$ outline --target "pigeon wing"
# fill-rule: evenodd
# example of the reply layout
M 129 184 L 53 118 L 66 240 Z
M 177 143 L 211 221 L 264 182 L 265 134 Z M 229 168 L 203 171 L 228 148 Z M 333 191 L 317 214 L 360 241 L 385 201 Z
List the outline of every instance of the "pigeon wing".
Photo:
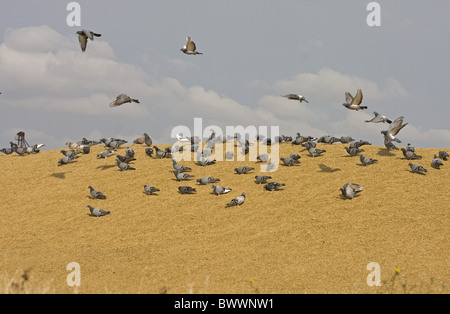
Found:
M 358 89 L 356 94 L 354 98 L 353 99 L 352 104 L 357 105 L 361 104 L 363 97 L 361 89 Z
M 87 37 L 80 35 L 78 35 L 78 37 L 80 45 L 82 52 L 85 52 L 86 51 L 87 43 Z
M 347 104 L 351 104 L 353 100 L 353 96 L 348 92 L 346 92 L 345 95 L 346 102 Z

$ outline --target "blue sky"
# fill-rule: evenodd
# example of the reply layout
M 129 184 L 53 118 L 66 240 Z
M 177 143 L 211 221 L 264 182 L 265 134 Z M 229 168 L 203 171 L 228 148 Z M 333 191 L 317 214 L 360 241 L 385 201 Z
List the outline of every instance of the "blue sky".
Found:
M 418 147 L 450 147 L 449 107 L 447 101 L 450 46 L 448 37 L 450 1 L 377 1 L 381 7 L 381 27 L 369 27 L 366 22 L 368 1 L 136 1 L 77 1 L 81 6 L 81 27 L 69 27 L 66 22 L 68 1 L 18 1 L 3 3 L 0 16 L 0 147 L 7 147 L 18 131 L 25 131 L 29 144 L 42 143 L 49 149 L 63 148 L 67 141 L 76 141 L 82 138 L 121 137 L 132 140 L 146 132 L 157 142 L 171 143 L 171 129 L 178 125 L 192 126 L 194 118 L 202 117 L 205 125 L 217 125 L 224 128 L 228 125 L 279 125 L 281 134 L 294 135 L 298 132 L 319 137 L 325 135 L 348 135 L 383 146 L 383 138 L 380 133 L 387 125 L 364 123 L 376 111 L 393 119 L 403 115 L 408 125 L 398 135 L 405 145 L 411 143 Z M 345 91 L 355 93 L 360 87 L 364 94 L 363 105 L 370 107 L 366 111 L 352 112 L 342 106 Z M 88 44 L 87 52 L 81 53 L 75 32 L 85 28 L 103 35 Z M 127 104 L 117 108 L 109 108 L 108 103 L 122 92 L 140 100 L 141 104 Z M 192 36 L 203 56 L 188 56 L 179 51 L 188 36 Z M 293 102 L 279 96 L 288 93 L 300 93 L 310 100 L 309 104 Z

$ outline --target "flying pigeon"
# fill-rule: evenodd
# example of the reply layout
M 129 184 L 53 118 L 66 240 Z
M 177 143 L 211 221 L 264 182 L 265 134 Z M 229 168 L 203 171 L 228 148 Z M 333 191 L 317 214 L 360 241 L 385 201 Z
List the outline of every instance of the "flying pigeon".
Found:
M 379 123 L 383 123 L 388 122 L 386 123 L 390 124 L 393 122 L 386 117 L 387 116 L 382 115 L 377 112 L 374 112 L 374 116 L 375 115 L 371 120 L 365 120 L 365 122 Z
M 367 166 L 374 163 L 378 162 L 378 160 L 369 158 L 364 156 L 361 153 L 360 158 L 360 160 L 363 165 L 366 166 Z
M 310 102 L 306 100 L 304 96 L 295 94 L 288 94 L 281 97 L 285 97 L 291 100 L 297 100 L 301 102 L 303 101 L 307 103 L 308 103 Z
M 345 93 L 346 101 L 343 105 L 345 107 L 351 110 L 357 110 L 355 111 L 367 109 L 369 107 L 365 106 L 360 106 L 360 105 L 362 101 L 363 97 L 361 89 L 358 89 L 356 94 L 354 98 L 349 92 L 347 92 Z
M 232 191 L 232 189 L 228 188 L 224 188 L 224 187 L 212 185 L 212 187 L 213 193 L 217 195 L 218 196 L 222 194 L 224 194 L 228 193 Z
M 349 155 L 354 156 L 355 156 L 365 151 L 363 150 L 365 149 L 352 148 L 348 147 L 344 147 Z
M 362 191 L 363 191 L 363 188 L 357 184 L 351 183 L 346 183 L 340 190 L 345 198 L 348 199 L 353 199 L 356 195 Z
M 235 198 L 230 202 L 226 205 L 226 207 L 239 206 L 243 204 L 246 198 L 245 192 L 244 191 L 241 195 Z
M 77 31 L 76 34 L 78 34 L 78 37 L 80 45 L 82 52 L 85 52 L 86 50 L 88 39 L 92 40 L 92 41 L 94 40 L 94 36 L 97 37 L 101 37 L 101 34 L 98 34 L 93 32 L 89 30 L 84 30 L 80 31 Z
M 132 103 L 130 102 L 140 103 L 139 100 L 133 98 L 125 94 L 119 94 L 121 95 L 117 96 L 115 100 L 111 102 L 109 106 L 111 107 L 115 107 L 120 106 L 126 103 Z
M 152 186 L 146 185 L 144 185 L 144 190 L 147 195 L 151 195 L 156 192 L 161 191 L 157 188 Z
M 265 184 L 267 181 L 268 180 L 273 178 L 271 176 L 259 175 L 260 176 L 255 176 L 256 183 L 259 184 Z
M 280 188 L 281 187 L 286 185 L 283 183 L 271 182 L 269 183 L 265 185 L 264 184 L 264 189 L 270 191 L 278 191 Z
M 194 176 L 189 174 L 183 173 L 176 171 L 171 171 L 175 176 L 177 181 L 181 181 L 188 180 L 194 177 Z
M 122 171 L 132 170 L 136 170 L 136 169 L 132 167 L 128 164 L 120 161 L 120 160 L 116 158 L 117 165 L 120 169 Z
M 408 160 L 420 159 L 423 157 L 418 155 L 414 152 L 414 151 L 403 148 L 400 149 L 402 150 L 404 157 Z
M 186 39 L 186 43 L 184 47 L 179 50 L 188 55 L 201 55 L 204 53 L 198 52 L 196 50 L 196 44 L 192 41 L 191 37 L 187 37 Z
M 447 159 L 449 156 L 449 154 L 448 153 L 444 151 L 440 151 L 439 154 L 439 158 L 445 160 L 443 161 L 447 161 Z
M 400 141 L 396 136 L 402 128 L 406 126 L 409 123 L 402 124 L 403 122 L 404 117 L 402 116 L 393 121 L 390 125 L 388 130 L 381 131 L 381 134 L 385 135 L 384 136 L 384 143 L 396 141 L 395 142 L 401 143 L 401 139 Z
M 210 183 L 215 183 L 220 181 L 220 179 L 211 177 L 202 177 L 204 178 L 200 178 L 196 180 L 199 184 L 204 185 L 206 185 Z
M 106 199 L 106 196 L 101 192 L 95 189 L 91 186 L 89 186 L 90 192 L 91 196 L 95 199 Z
M 444 165 L 443 164 L 443 162 L 438 158 L 436 154 L 435 153 L 434 158 L 431 163 L 431 166 L 436 169 L 440 169 L 440 166 Z
M 178 186 L 179 193 L 184 194 L 191 194 L 196 192 L 196 189 L 188 186 L 180 186 L 179 188 Z
M 424 174 L 422 173 L 427 172 L 427 170 L 421 166 L 416 164 L 409 163 L 409 167 L 410 166 L 412 172 L 415 173 Z
M 152 142 L 153 144 L 151 137 L 146 133 L 144 133 L 144 142 L 148 147 L 152 146 Z
M 87 205 L 90 211 L 92 216 L 101 217 L 99 216 L 104 216 L 110 214 L 110 211 L 106 211 L 101 209 L 95 208 L 89 205 Z
M 245 174 L 255 169 L 247 166 L 241 166 L 243 167 L 239 167 L 234 169 L 236 173 L 241 174 Z

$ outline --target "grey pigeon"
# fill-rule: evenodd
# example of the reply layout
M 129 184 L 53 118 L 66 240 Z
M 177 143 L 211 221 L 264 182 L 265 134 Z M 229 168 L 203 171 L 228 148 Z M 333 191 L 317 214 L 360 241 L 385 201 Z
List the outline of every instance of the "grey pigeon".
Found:
M 225 156 L 227 160 L 233 160 L 234 156 L 234 152 L 231 151 L 227 151 Z
M 308 150 L 311 148 L 316 148 L 317 144 L 316 142 L 310 140 L 306 141 L 304 144 L 300 144 Z
M 302 157 L 301 156 L 295 153 L 291 153 L 293 154 L 290 154 L 290 158 L 295 159 L 293 160 L 298 160 Z
M 158 148 L 157 146 L 153 146 L 153 148 L 154 148 L 156 152 L 156 156 L 160 158 L 172 158 L 172 155 L 169 153 L 165 151 Z
M 346 144 L 347 144 L 351 142 L 355 141 L 352 137 L 348 136 L 342 136 L 338 139 L 341 143 Z
M 220 179 L 211 177 L 202 177 L 204 178 L 200 178 L 196 180 L 199 184 L 204 185 L 206 185 L 210 183 L 215 183 L 220 181 Z
M 177 181 L 185 181 L 190 179 L 194 177 L 193 175 L 188 175 L 190 174 L 183 173 L 176 171 L 170 171 L 174 174 Z
M 73 157 L 64 156 L 63 158 L 58 161 L 58 164 L 59 166 L 64 165 L 71 163 L 74 159 Z
M 363 191 L 363 189 L 360 185 L 352 183 L 346 183 L 340 190 L 343 196 L 347 199 L 353 199 L 356 195 L 362 191 Z
M 79 150 L 78 152 L 70 150 L 70 151 L 63 150 L 60 151 L 64 156 L 76 158 L 80 157 L 76 155 L 80 154 L 82 153 Z
M 153 144 L 151 137 L 146 133 L 144 133 L 144 142 L 147 146 L 151 147 L 149 146 L 152 146 L 152 142 Z
M 327 151 L 325 150 L 319 149 L 314 147 L 310 147 L 308 150 L 308 151 L 312 157 L 316 157 L 320 155 L 325 152 Z
M 439 154 L 439 158 L 445 161 L 447 161 L 447 158 L 449 158 L 449 154 L 448 153 L 444 151 L 440 151 Z
M 82 153 L 85 154 L 89 154 L 90 152 L 90 146 L 84 146 L 82 149 Z
M 265 184 L 267 181 L 268 180 L 273 178 L 271 176 L 259 175 L 260 176 L 255 176 L 256 183 L 259 184 Z
M 91 186 L 89 186 L 90 192 L 91 196 L 95 199 L 106 199 L 106 196 L 101 192 L 95 189 Z
M 154 152 L 155 151 L 151 148 L 146 148 L 145 150 L 145 154 L 150 157 L 152 157 Z
M 120 160 L 116 158 L 117 165 L 121 171 L 133 170 L 137 170 L 136 169 L 132 167 L 128 164 L 120 161 Z
M 138 99 L 135 99 L 125 94 L 121 94 L 117 96 L 114 101 L 111 102 L 109 106 L 111 107 L 115 107 L 120 106 L 126 103 L 130 103 L 134 102 L 136 103 L 140 103 Z
M 403 121 L 404 117 L 402 116 L 393 121 L 390 125 L 389 129 L 387 130 L 381 131 L 381 134 L 385 135 L 384 136 L 384 143 L 396 141 L 395 142 L 401 143 L 401 139 L 400 141 L 396 136 L 402 128 L 404 128 L 408 123 L 403 124 Z
M 133 158 L 135 154 L 135 153 L 133 149 L 134 148 L 128 147 L 127 147 L 125 151 L 125 153 L 127 156 L 128 157 Z
M 179 50 L 181 51 L 185 54 L 190 55 L 201 55 L 204 53 L 198 52 L 196 50 L 196 44 L 192 41 L 191 37 L 187 37 L 186 40 L 186 44 Z
M 340 140 L 335 137 L 327 135 L 328 136 L 323 136 L 317 140 L 318 143 L 335 144 L 333 143 L 340 142 L 338 141 Z
M 354 156 L 356 156 L 361 153 L 364 152 L 364 149 L 352 148 L 348 147 L 344 147 L 349 155 Z
M 245 174 L 253 170 L 254 170 L 254 168 L 246 166 L 241 166 L 243 167 L 239 167 L 234 169 L 237 174 Z
M 265 172 L 269 172 L 273 170 L 277 169 L 277 165 L 273 162 L 269 162 L 271 163 L 268 163 L 266 168 L 265 171 Z
M 114 140 L 110 142 L 109 145 L 110 148 L 115 149 L 119 148 L 120 146 L 126 143 L 126 140 L 125 142 L 123 141 L 118 140 Z
M 283 183 L 271 182 L 269 183 L 265 185 L 264 184 L 264 189 L 270 191 L 278 191 L 280 188 L 281 187 L 286 185 Z
M 214 160 L 210 160 L 203 156 L 201 152 L 197 152 L 196 159 L 196 160 L 201 167 L 210 165 L 215 164 L 216 161 Z
M 295 165 L 293 164 L 298 164 L 301 162 L 297 160 L 290 157 L 286 157 L 288 158 L 280 158 L 280 160 L 285 164 L 283 165 L 290 166 L 288 167 Z
M 349 143 L 349 147 L 352 148 L 358 148 L 364 145 L 373 145 L 370 142 L 362 140 L 358 141 L 353 141 Z
M 178 186 L 179 193 L 184 194 L 191 194 L 196 192 L 196 189 L 188 186 L 180 186 L 179 188 Z
M 128 164 L 129 163 L 133 161 L 136 161 L 136 158 L 132 157 L 124 156 L 120 155 L 116 155 L 116 158 L 120 160 L 120 161 Z
M 399 150 L 399 148 L 394 145 L 390 140 L 389 142 L 385 142 L 385 146 L 388 150 L 389 151 L 394 150 L 392 149 Z
M 423 167 L 419 165 L 415 164 L 409 163 L 409 165 L 411 169 L 412 172 L 415 173 L 423 174 L 428 171 Z
M 87 43 L 88 39 L 92 40 L 93 41 L 94 40 L 94 36 L 97 37 L 101 37 L 101 34 L 95 33 L 89 30 L 83 30 L 81 31 L 77 31 L 76 34 L 78 34 L 78 37 L 81 50 L 84 52 L 86 51 Z
M 363 99 L 363 97 L 361 89 L 358 89 L 356 94 L 354 98 L 349 92 L 346 92 L 345 94 L 346 102 L 342 105 L 345 107 L 351 110 L 357 110 L 355 111 L 367 109 L 367 106 L 362 106 L 360 105 Z
M 245 202 L 246 196 L 245 192 L 244 191 L 241 195 L 235 198 L 230 202 L 226 205 L 226 207 L 239 206 L 243 204 Z
M 431 163 L 431 166 L 436 169 L 440 169 L 440 166 L 444 165 L 443 164 L 443 162 L 438 158 L 436 154 L 435 153 L 434 158 Z
M 257 156 L 257 160 L 259 160 L 260 162 L 264 162 L 263 163 L 268 161 L 269 159 L 269 155 L 267 154 L 262 154 Z
M 152 186 L 146 185 L 144 185 L 144 190 L 147 195 L 151 195 L 156 192 L 157 192 L 161 191 L 157 188 Z
M 374 112 L 374 116 L 375 115 L 371 120 L 365 120 L 365 122 L 379 123 L 383 123 L 388 122 L 386 123 L 390 124 L 393 122 L 387 118 L 388 117 L 382 115 L 377 112 Z
M 232 189 L 219 186 L 212 185 L 212 187 L 213 193 L 219 196 L 219 195 L 228 193 L 232 191 Z
M 188 172 L 192 171 L 192 169 L 188 167 L 182 166 L 184 165 L 179 164 L 173 159 L 172 158 L 173 163 L 173 167 L 176 171 L 181 172 Z
M 378 160 L 369 158 L 364 156 L 361 153 L 360 158 L 360 160 L 363 165 L 366 166 L 367 166 L 374 163 L 378 162 Z
M 418 155 L 414 152 L 414 151 L 403 148 L 401 148 L 402 151 L 404 156 L 407 160 L 411 160 L 420 159 L 423 157 Z
M 305 101 L 303 102 L 309 103 L 305 98 L 304 96 L 296 94 L 288 94 L 281 97 L 285 97 L 291 100 L 296 100 L 301 102 Z
M 107 150 L 103 150 L 101 153 L 97 154 L 97 157 L 100 158 L 105 158 L 109 157 L 115 153 L 116 151 L 108 149 Z
M 90 140 L 89 140 L 86 138 L 82 138 L 82 141 L 81 139 L 80 145 L 91 146 L 97 145 L 101 143 L 100 141 Z
M 415 152 L 415 147 L 414 147 L 409 143 L 408 142 L 406 149 L 406 150 L 410 151 Z
M 101 217 L 99 216 L 104 216 L 110 214 L 110 211 L 106 211 L 101 209 L 95 208 L 89 205 L 87 205 L 90 211 L 92 216 Z

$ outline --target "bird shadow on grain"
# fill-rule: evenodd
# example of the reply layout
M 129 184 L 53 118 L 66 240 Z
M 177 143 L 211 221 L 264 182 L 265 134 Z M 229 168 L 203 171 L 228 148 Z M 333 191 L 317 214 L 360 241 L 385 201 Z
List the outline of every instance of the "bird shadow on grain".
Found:
M 331 167 L 327 166 L 324 164 L 319 164 L 319 168 L 321 169 L 316 172 L 334 173 L 333 172 L 341 171 L 341 169 L 339 168 L 332 169 Z
M 96 167 L 96 169 L 105 170 L 107 170 L 111 168 L 117 167 L 117 165 L 103 165 Z
M 397 155 L 391 152 L 386 149 L 380 148 L 377 154 L 377 155 L 382 156 L 395 156 Z
M 57 172 L 59 173 L 55 173 L 51 174 L 51 176 L 59 179 L 65 179 L 66 177 L 66 173 L 70 173 L 68 172 Z
M 144 191 L 145 192 L 141 192 L 145 195 L 148 196 L 158 196 L 159 194 L 154 192 L 150 194 L 149 194 Z

